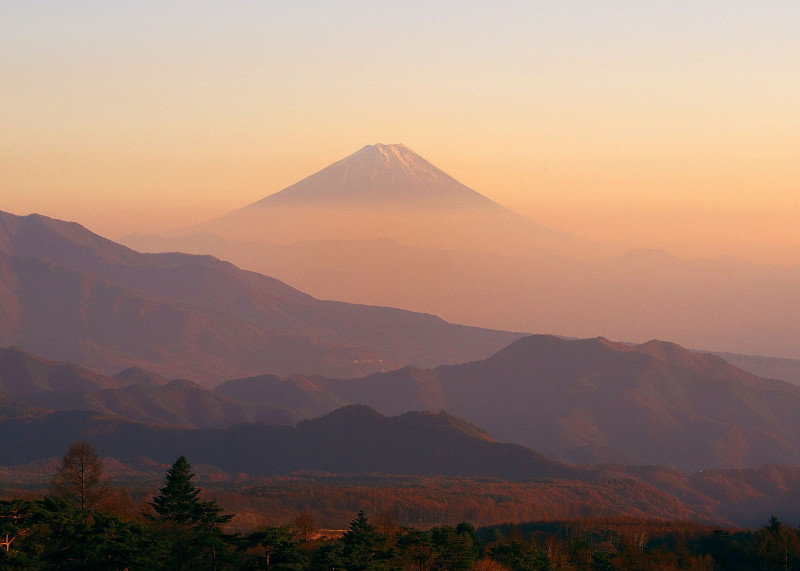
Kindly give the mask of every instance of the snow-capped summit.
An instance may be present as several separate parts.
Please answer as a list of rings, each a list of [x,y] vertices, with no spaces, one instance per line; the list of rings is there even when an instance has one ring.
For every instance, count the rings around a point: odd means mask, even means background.
[[[491,200],[468,188],[407,147],[401,144],[376,144],[367,146],[296,183],[251,205],[255,207],[325,204],[351,207],[360,205],[373,207],[380,204],[389,206],[428,207],[438,205],[449,209],[471,206],[502,208]]]
[[[198,236],[250,244],[262,243],[286,245],[301,242],[390,240],[407,246],[533,255],[550,254],[589,255],[598,247],[586,241],[534,223],[464,185],[404,145],[398,144],[369,145],[286,188],[249,205],[207,222],[171,233],[172,236]]]
[[[412,150],[401,144],[383,144],[379,143],[374,145],[367,145],[352,155],[338,162],[345,163],[350,170],[355,171],[362,169],[382,169],[411,178],[433,181],[444,181],[452,178]]]

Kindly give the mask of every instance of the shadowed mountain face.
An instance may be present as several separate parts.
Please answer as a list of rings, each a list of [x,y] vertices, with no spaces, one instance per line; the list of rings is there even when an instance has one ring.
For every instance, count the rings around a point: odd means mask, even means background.
[[[130,367],[114,375],[114,377],[127,383],[154,387],[166,385],[169,381],[167,378],[139,367]]]
[[[59,410],[90,410],[140,422],[199,428],[223,428],[246,422],[261,422],[270,424],[287,425],[296,423],[302,416],[284,408],[233,401],[185,380],[174,380],[161,387],[143,386],[136,383],[120,389],[86,390],[74,392],[52,391],[42,392],[23,398],[26,404],[41,408]]]
[[[246,207],[205,223],[172,233],[172,237],[209,234],[230,240],[277,244],[336,239],[356,240],[391,239],[407,245],[485,251],[559,253],[583,257],[596,255],[605,250],[601,246],[533,223],[460,183],[403,145],[368,145],[355,153],[284,189]]]
[[[90,410],[134,421],[189,427],[225,427],[244,422],[265,422],[275,424],[293,424],[309,415],[264,404],[243,402],[230,399],[185,380],[169,381],[153,373],[137,368],[130,368],[112,377],[97,373],[73,364],[50,361],[26,353],[16,348],[0,349],[0,393],[7,400],[14,400],[15,404],[53,410]]]
[[[124,380],[99,374],[74,364],[54,362],[26,353],[15,347],[0,348],[0,393],[16,399],[44,391],[73,391],[121,388],[129,383]]]
[[[478,486],[497,484],[497,478],[519,481],[527,489],[534,487],[551,498],[545,505],[566,509],[575,504],[575,517],[588,513],[655,518],[735,521],[747,525],[760,525],[770,512],[789,522],[795,518],[800,479],[800,469],[793,466],[768,466],[747,470],[701,470],[688,473],[659,466],[603,466],[589,469],[555,462],[522,446],[493,442],[478,428],[450,415],[412,412],[388,419],[365,406],[347,406],[324,417],[300,423],[297,427],[244,424],[225,429],[189,429],[131,422],[88,411],[49,412],[28,408],[0,395],[0,468],[58,459],[74,440],[88,440],[102,457],[138,470],[152,471],[172,462],[179,454],[187,455],[195,465],[220,469],[232,475],[268,476],[302,471],[326,474],[448,476],[479,478]]]
[[[11,465],[60,456],[73,440],[89,440],[101,455],[135,463],[144,457],[159,463],[170,463],[179,453],[190,457],[194,463],[214,465],[232,473],[241,472],[253,475],[284,474],[297,470],[310,470],[337,473],[373,473],[501,477],[510,479],[529,478],[576,477],[590,472],[549,460],[540,454],[517,445],[496,443],[479,430],[450,415],[413,412],[393,418],[387,418],[366,407],[351,406],[317,419],[301,422],[298,427],[242,424],[224,430],[174,428],[136,423],[87,411],[66,411],[42,415],[39,419],[11,417],[0,423],[0,437],[15,441],[0,449],[0,465]]]
[[[280,406],[296,412],[306,419],[323,415],[344,406],[351,404],[348,400],[336,396],[321,384],[319,377],[311,378],[300,375],[294,375],[287,377],[282,377],[275,375],[263,375],[247,378],[230,380],[222,383],[213,389],[215,393],[237,401],[263,405],[269,405],[280,402]]]
[[[614,343],[602,338],[572,341],[540,335],[523,338],[485,360],[424,370],[412,367],[350,380],[305,380],[316,385],[312,397],[319,403],[319,390],[329,397],[368,405],[385,414],[398,414],[408,410],[444,410],[486,429],[494,438],[521,444],[570,462],[609,461],[674,465],[686,468],[755,466],[766,463],[800,463],[800,388],[787,383],[755,377],[712,355],[693,353],[671,343],[654,341],[636,346]],[[218,390],[227,391],[225,383]],[[234,398],[244,398],[245,391]]]
[[[10,420],[42,418],[48,413],[13,400],[6,395],[0,393],[0,423]]]
[[[616,371],[618,385],[630,385],[624,365],[640,373],[654,367],[650,359],[661,362],[661,378],[640,379],[634,390],[665,412],[679,407],[691,391],[673,380],[677,372],[662,369],[680,369],[691,384],[718,383],[737,385],[741,397],[752,401],[748,388],[776,393],[792,409],[797,390],[784,384],[755,378],[713,356],[690,353],[673,344],[655,341],[634,347],[599,339],[568,342],[545,335],[520,340],[486,361],[428,371],[408,369],[366,379],[332,381],[295,375],[286,379],[269,375],[225,382],[216,390],[246,401],[237,403],[182,379],[164,384],[148,371],[125,371],[122,376],[143,381],[123,388],[103,388],[111,379],[72,365],[49,362],[12,349],[0,351],[0,378],[6,379],[3,390],[16,389],[25,402],[61,409],[58,413],[34,408],[0,393],[0,466],[19,471],[21,464],[54,461],[73,440],[89,440],[102,454],[137,470],[167,464],[179,454],[189,454],[194,462],[232,473],[259,475],[286,474],[297,470],[343,474],[437,475],[525,480],[524,486],[536,486],[563,509],[576,501],[594,512],[677,518],[722,518],[750,525],[760,525],[768,512],[791,520],[800,488],[800,468],[771,465],[749,470],[702,469],[685,472],[659,466],[601,466],[589,469],[557,463],[523,446],[498,443],[473,424],[446,413],[409,412],[389,418],[364,405],[339,406],[345,399],[340,394],[377,390],[366,395],[387,408],[450,402],[445,370],[486,367],[497,390],[511,390],[524,373],[554,376],[575,404],[591,399],[607,405],[592,387],[603,384],[611,394],[616,391],[605,367]],[[757,398],[751,403],[756,415],[731,402],[724,389],[718,391],[720,403],[709,403],[708,417],[722,423],[719,407],[745,427],[760,422],[775,402]],[[292,424],[312,407],[336,406],[332,413],[291,426],[241,423],[251,420]],[[633,414],[636,425],[630,431],[649,432],[643,413],[630,408],[619,409],[618,417]],[[256,401],[292,401],[294,412],[262,404]],[[699,431],[691,436],[713,447],[715,434]],[[458,374],[456,390],[469,392],[469,375]],[[547,396],[546,384],[529,376],[528,381]],[[562,362],[562,366],[547,365],[543,352]],[[517,389],[516,398],[528,403],[526,393]],[[528,416],[543,414],[533,403]],[[20,371],[41,381],[31,384]],[[655,393],[646,385],[663,384]],[[74,391],[76,384],[95,388]],[[575,391],[574,375],[582,376]],[[513,383],[496,381],[507,376]],[[520,420],[509,415],[508,424]],[[537,368],[530,359],[542,361]]]
[[[487,356],[520,335],[452,325],[433,316],[398,310],[318,300],[269,277],[245,271],[210,257],[181,254],[141,254],[93,234],[81,226],[35,215],[23,217],[0,213],[0,312],[0,345],[15,345],[49,358],[74,362],[109,374],[136,365],[170,378],[185,377],[202,382],[265,373],[319,373],[334,376],[348,376],[415,363],[423,366]]]
[[[87,409],[138,421],[194,427],[224,427],[254,421],[288,425],[356,403],[367,405],[391,416],[417,410],[444,410],[484,428],[495,438],[528,446],[565,461],[663,464],[689,468],[754,466],[769,463],[796,463],[800,461],[800,387],[779,381],[757,378],[713,355],[690,352],[672,343],[653,341],[636,346],[615,343],[602,338],[572,341],[540,335],[522,338],[487,359],[426,370],[413,367],[351,379],[326,379],[321,377],[264,375],[222,382],[212,393],[188,381],[174,381],[158,386],[146,372],[125,375],[141,380],[143,384],[128,384],[118,378],[99,375],[73,365],[46,361],[12,349],[0,351],[0,391],[27,405],[63,410]]]

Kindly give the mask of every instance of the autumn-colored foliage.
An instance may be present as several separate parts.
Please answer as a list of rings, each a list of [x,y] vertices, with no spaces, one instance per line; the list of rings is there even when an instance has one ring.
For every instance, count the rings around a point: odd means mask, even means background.
[[[230,489],[203,490],[194,484],[195,475],[186,457],[179,457],[166,473],[163,486],[143,500],[146,517],[132,507],[136,503],[126,490],[112,487],[106,501],[83,505],[56,497],[18,497],[0,501],[0,569],[120,569],[311,570],[462,570],[482,571],[675,570],[800,569],[800,530],[774,516],[756,529],[744,529],[671,517],[643,517],[634,510],[610,510],[594,492],[574,495],[574,488],[558,481],[510,482],[488,479],[316,476],[279,478],[230,485]]]

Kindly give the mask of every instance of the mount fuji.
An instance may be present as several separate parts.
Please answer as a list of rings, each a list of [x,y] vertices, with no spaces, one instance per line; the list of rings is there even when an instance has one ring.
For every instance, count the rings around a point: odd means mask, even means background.
[[[287,245],[299,242],[331,240],[391,240],[407,246],[484,252],[528,254],[560,254],[583,258],[595,256],[603,248],[596,244],[534,223],[464,185],[404,145],[398,144],[369,145],[288,187],[242,208],[210,221],[170,233],[171,238],[207,234],[230,241]]]
[[[292,206],[318,206],[322,204],[352,207],[366,206],[377,207],[417,207],[423,205],[430,208],[455,209],[477,208],[490,209],[497,211],[506,210],[501,206],[459,182],[410,149],[401,144],[376,144],[366,146],[355,153],[288,187],[253,204],[249,208],[266,208],[277,205]]]

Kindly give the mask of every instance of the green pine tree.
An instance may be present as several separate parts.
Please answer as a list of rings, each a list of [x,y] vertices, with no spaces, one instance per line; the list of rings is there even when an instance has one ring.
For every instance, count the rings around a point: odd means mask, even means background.
[[[191,472],[191,467],[185,456],[180,456],[166,473],[165,480],[165,486],[159,490],[160,494],[149,503],[157,515],[156,519],[165,520],[170,520],[180,523],[194,523],[199,515],[199,507],[200,503],[198,499],[201,490],[195,487],[192,482],[195,474]]]
[[[359,511],[355,519],[350,522],[349,530],[341,537],[340,542],[343,546],[342,553],[348,571],[365,571],[379,569],[383,569],[387,555],[384,551],[386,538],[380,534],[370,522],[363,511]]]
[[[198,569],[202,568],[217,569],[221,561],[225,560],[229,554],[229,537],[222,532],[221,526],[231,520],[233,516],[222,514],[222,508],[214,501],[200,501],[201,490],[193,485],[192,480],[195,476],[188,461],[184,456],[180,456],[166,473],[164,486],[159,490],[160,494],[149,503],[156,515],[151,517],[158,523],[163,533],[167,535],[172,543],[173,565],[175,569]]]

